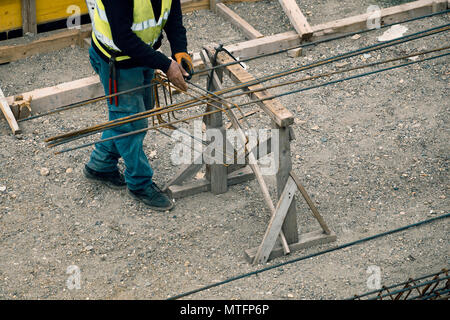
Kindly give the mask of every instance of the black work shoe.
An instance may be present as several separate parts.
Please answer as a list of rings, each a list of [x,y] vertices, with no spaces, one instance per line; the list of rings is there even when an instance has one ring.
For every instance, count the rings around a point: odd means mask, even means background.
[[[174,207],[174,203],[169,199],[155,183],[151,183],[153,184],[145,189],[137,190],[133,190],[127,189],[129,194],[134,198],[141,201],[148,206],[153,209],[159,211],[165,211],[170,210]]]
[[[121,189],[125,187],[126,183],[124,177],[119,171],[109,172],[100,172],[90,169],[86,164],[83,170],[83,171],[83,172],[86,178],[97,181],[101,182],[107,186],[113,189]]]

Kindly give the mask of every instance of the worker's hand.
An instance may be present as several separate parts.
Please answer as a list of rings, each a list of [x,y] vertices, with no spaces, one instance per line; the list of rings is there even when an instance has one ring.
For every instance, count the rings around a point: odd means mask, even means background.
[[[172,60],[169,68],[166,74],[170,82],[178,88],[182,90],[182,91],[186,91],[188,87],[186,81],[185,83],[184,77],[190,76],[189,75],[181,66],[181,65],[176,62],[177,61]]]
[[[180,65],[187,71],[189,75],[186,79],[189,80],[192,78],[192,74],[194,73],[194,69],[192,59],[190,55],[188,53],[184,52],[178,52],[180,53],[175,53],[174,56],[179,65]]]

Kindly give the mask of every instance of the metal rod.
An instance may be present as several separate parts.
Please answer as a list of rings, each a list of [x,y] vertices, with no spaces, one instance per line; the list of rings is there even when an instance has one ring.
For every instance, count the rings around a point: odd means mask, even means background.
[[[147,88],[155,84],[148,84],[150,85],[145,85],[121,92],[97,98],[87,100],[77,103],[67,105],[48,112],[43,113],[26,118],[18,120],[20,122],[26,121],[34,119],[59,112],[82,106],[103,100],[120,95]],[[271,55],[283,52],[295,48],[304,47],[318,44],[323,42],[340,39],[354,34],[368,32],[373,30],[363,30],[355,33],[351,33],[333,38],[305,44],[303,45],[281,50],[274,53],[257,56],[241,60],[241,62],[265,57]],[[440,12],[411,19],[406,20],[403,22],[407,22],[421,19],[449,12],[450,10],[446,10]],[[231,65],[239,63],[240,62],[229,62],[231,63],[223,64],[209,69],[222,68]],[[387,25],[381,26],[382,28],[395,24],[391,24]]]
[[[283,96],[305,91],[338,83],[374,74],[391,70],[398,68],[431,60],[449,55],[450,53],[440,55],[431,57],[419,60],[406,63],[391,67],[373,71],[364,73],[349,77],[332,81],[325,83],[309,87],[291,91],[275,95],[262,99],[256,100],[252,100],[251,102],[240,104],[240,107],[250,104],[267,100],[269,100]],[[143,132],[139,130],[134,132],[136,134]],[[91,143],[86,145],[82,145],[81,147],[92,145]],[[98,143],[103,142],[103,140],[99,140]],[[110,137],[109,140],[113,139],[115,137]],[[153,128],[144,129],[147,130],[151,130]],[[181,121],[172,122],[177,123]],[[130,134],[134,134],[131,131]]]

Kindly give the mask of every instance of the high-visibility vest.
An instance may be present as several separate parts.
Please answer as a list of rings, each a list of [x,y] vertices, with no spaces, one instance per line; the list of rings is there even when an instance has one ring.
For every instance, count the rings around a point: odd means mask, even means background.
[[[143,41],[152,47],[156,42],[161,34],[163,28],[168,19],[170,12],[172,0],[162,0],[161,9],[161,13],[158,21],[156,21],[152,5],[150,0],[134,0],[133,21],[131,28],[134,33]],[[119,53],[116,59],[118,61],[130,59],[130,56],[120,55],[121,50],[114,43],[111,30],[102,0],[96,0],[96,5],[94,13],[93,26],[93,41],[102,52],[106,56],[110,58],[111,54],[107,51],[111,51]],[[108,50],[104,50],[106,46]]]

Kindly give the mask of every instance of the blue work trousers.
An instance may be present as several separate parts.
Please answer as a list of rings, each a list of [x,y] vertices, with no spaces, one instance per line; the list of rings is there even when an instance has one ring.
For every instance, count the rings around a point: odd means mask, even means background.
[[[153,170],[150,165],[147,157],[143,150],[143,142],[146,132],[141,133],[96,144],[87,166],[93,170],[100,172],[112,172],[117,170],[118,159],[122,156],[126,168],[124,172],[125,180],[129,189],[134,190],[144,189],[152,183]],[[113,105],[107,100],[109,116],[109,120],[113,120],[131,115],[151,109],[154,105],[153,92],[151,88],[146,88],[127,94],[119,95],[117,107],[115,104],[115,98],[112,99]],[[154,76],[154,70],[146,67],[135,67],[137,68],[121,69],[117,68],[118,90],[119,92],[138,87],[146,84],[150,84]],[[110,75],[109,64],[102,59],[91,46],[89,53],[91,65],[99,76],[105,90],[106,94],[109,94],[109,81]],[[148,123],[147,119],[142,119],[103,132],[102,139],[109,138],[114,136],[148,127]]]

